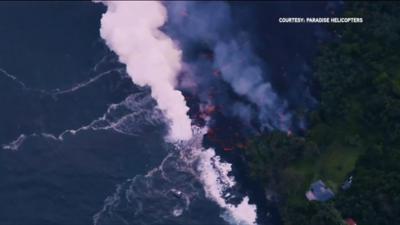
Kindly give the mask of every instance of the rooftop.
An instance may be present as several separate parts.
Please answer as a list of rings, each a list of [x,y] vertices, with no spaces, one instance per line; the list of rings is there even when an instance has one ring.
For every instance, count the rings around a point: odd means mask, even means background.
[[[351,218],[349,218],[345,220],[346,224],[349,225],[357,225],[355,221]]]
[[[334,197],[334,194],[332,190],[325,185],[325,183],[320,180],[316,181],[317,182],[312,183],[310,189],[306,194],[307,199],[311,201],[311,200],[322,201],[326,201]]]

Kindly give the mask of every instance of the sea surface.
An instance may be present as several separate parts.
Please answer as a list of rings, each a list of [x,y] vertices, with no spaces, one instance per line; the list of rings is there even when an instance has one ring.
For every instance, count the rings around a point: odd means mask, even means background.
[[[173,144],[164,141],[167,130],[164,118],[151,97],[149,88],[136,86],[126,73],[124,65],[120,64],[117,56],[108,49],[99,35],[100,19],[106,9],[103,5],[89,2],[0,2],[0,225],[56,225],[183,224],[212,225],[238,223],[228,212],[227,202],[233,202],[260,187],[252,187],[233,163],[232,169],[235,179],[224,174],[231,167],[222,160],[230,158],[221,150],[209,151],[202,147],[204,130],[194,126],[195,137],[187,143]],[[268,62],[275,87],[293,103],[311,105],[309,98],[298,95],[297,85],[302,87],[311,75],[311,61],[316,52],[318,44],[329,38],[329,34],[319,25],[300,26],[276,24],[278,16],[311,16],[328,15],[338,6],[330,3],[286,3],[233,4],[232,13],[243,18],[237,23],[247,32],[251,33],[259,55]],[[278,215],[272,212],[272,218],[266,218],[264,210],[274,210],[255,199],[263,197],[250,193],[250,202],[259,204],[259,224],[280,224]],[[213,176],[220,179],[226,193],[225,199],[213,199],[210,195],[219,184],[212,183]],[[230,186],[231,182],[240,184],[245,193]],[[234,213],[245,213],[243,208],[230,209]],[[283,80],[281,73],[288,73]]]

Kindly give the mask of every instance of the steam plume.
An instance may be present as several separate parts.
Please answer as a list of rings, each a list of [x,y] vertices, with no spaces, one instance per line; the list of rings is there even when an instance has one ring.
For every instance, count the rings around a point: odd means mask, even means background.
[[[169,137],[172,140],[186,140],[192,137],[191,122],[187,114],[188,110],[185,100],[181,92],[174,89],[176,82],[176,77],[181,68],[181,51],[177,49],[172,40],[158,29],[166,22],[167,16],[166,10],[160,2],[148,1],[110,1],[108,2],[102,2],[108,7],[107,12],[102,15],[100,33],[105,42],[118,56],[120,61],[126,65],[128,74],[132,78],[133,82],[141,86],[149,85],[152,90],[152,96],[157,102],[159,107],[165,114],[167,118],[171,123]]]
[[[234,17],[232,17],[229,4],[222,2],[176,2],[166,2],[170,18],[167,25],[167,31],[174,39],[179,40],[185,52],[191,51],[191,55],[184,60],[187,65],[188,74],[193,74],[189,79],[195,80],[195,84],[199,87],[196,94],[202,101],[208,101],[200,98],[209,94],[200,93],[209,90],[203,87],[218,85],[218,79],[211,78],[216,69],[224,82],[228,84],[237,95],[242,96],[241,100],[235,99],[221,93],[222,85],[218,87],[219,93],[214,98],[215,104],[225,105],[225,114],[236,116],[247,123],[251,120],[257,121],[261,129],[277,129],[285,131],[291,127],[292,118],[287,109],[287,103],[276,93],[268,79],[269,78],[262,61],[255,53],[245,33],[241,32],[235,25]],[[198,57],[200,49],[206,49],[212,53],[211,59],[206,60],[202,57]]]

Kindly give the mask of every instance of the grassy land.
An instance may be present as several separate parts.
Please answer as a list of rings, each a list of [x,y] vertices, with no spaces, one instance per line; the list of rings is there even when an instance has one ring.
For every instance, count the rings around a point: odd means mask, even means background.
[[[339,190],[341,185],[351,171],[354,169],[356,162],[362,151],[361,147],[350,146],[337,143],[333,143],[324,150],[318,158],[314,159],[304,159],[292,165],[285,169],[284,175],[289,179],[297,178],[293,180],[293,184],[289,186],[288,197],[289,203],[296,205],[306,201],[304,193],[308,190],[311,183],[319,179],[323,180],[335,193]],[[302,182],[298,182],[300,179]]]
[[[346,179],[346,177],[354,168],[357,160],[362,150],[362,149],[355,147],[349,147],[338,144],[330,145],[327,150],[321,157],[319,161],[319,168],[315,171],[319,171],[319,174],[324,181],[335,191],[338,191],[342,182]]]

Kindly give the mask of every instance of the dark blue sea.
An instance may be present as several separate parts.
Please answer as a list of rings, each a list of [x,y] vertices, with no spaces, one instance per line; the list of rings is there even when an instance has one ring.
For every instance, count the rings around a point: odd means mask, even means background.
[[[0,2],[0,225],[94,225],[156,224],[209,225],[230,224],[222,216],[224,210],[213,200],[208,197],[195,171],[199,168],[199,162],[183,152],[187,146],[178,147],[164,141],[167,130],[162,114],[156,107],[156,102],[150,97],[150,88],[135,86],[115,54],[108,49],[99,33],[101,15],[106,11],[105,5],[88,2],[44,2]],[[237,26],[250,34],[260,57],[267,62],[271,74],[272,84],[296,106],[311,106],[315,101],[308,95],[300,95],[302,87],[308,86],[312,71],[312,60],[319,45],[331,37],[326,28],[318,25],[277,24],[277,17],[298,16],[326,16],[338,9],[337,4],[312,2],[302,3],[259,3],[235,3],[231,5],[233,14],[239,18]],[[216,147],[216,154],[233,163],[233,173],[237,174],[236,181],[241,188],[237,195],[249,195],[251,204],[258,204],[258,224],[280,224],[279,216],[273,206],[264,201],[261,188],[248,181],[227,153]],[[179,196],[171,190],[179,190],[184,196]],[[288,74],[282,79],[281,73]]]

